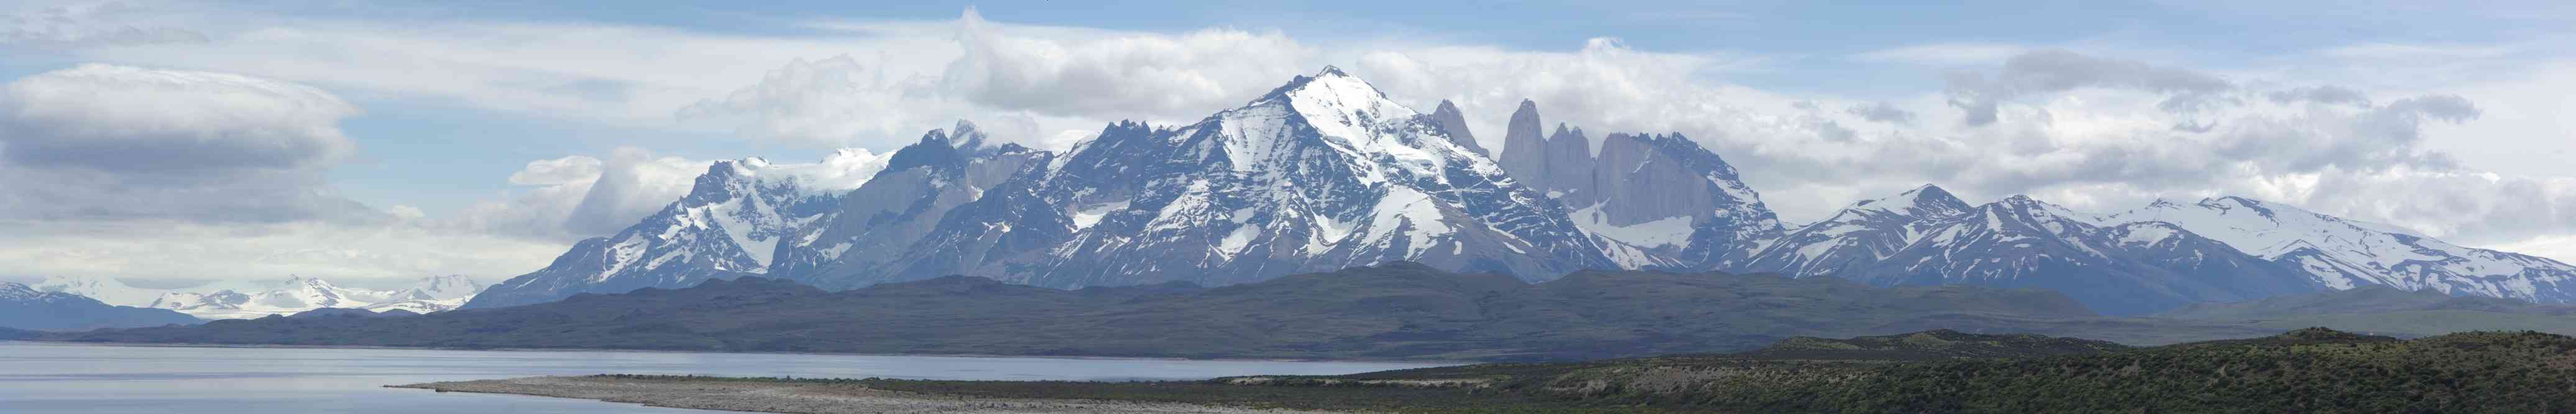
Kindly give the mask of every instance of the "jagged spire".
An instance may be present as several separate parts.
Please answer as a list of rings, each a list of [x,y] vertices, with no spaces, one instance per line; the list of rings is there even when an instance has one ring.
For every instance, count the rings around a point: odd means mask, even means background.
[[[1449,100],[1442,100],[1437,105],[1432,114],[1433,120],[1440,125],[1447,134],[1450,142],[1479,155],[1491,156],[1492,154],[1480,145],[1467,125],[1460,110]]]

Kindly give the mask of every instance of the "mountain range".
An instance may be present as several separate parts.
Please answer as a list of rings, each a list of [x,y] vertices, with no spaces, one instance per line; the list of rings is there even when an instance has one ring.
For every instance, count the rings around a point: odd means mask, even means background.
[[[417,313],[439,312],[458,308],[486,287],[464,276],[450,275],[421,278],[411,287],[392,290],[379,290],[341,287],[319,278],[292,277],[276,281],[228,282],[183,289],[145,289],[132,287],[112,278],[51,277],[30,288],[36,290],[82,296],[113,305],[172,310],[205,319],[236,319],[261,317],[273,314],[288,315],[317,309],[344,308],[377,311],[401,310]]]
[[[110,305],[94,299],[74,294],[39,290],[27,285],[13,282],[0,284],[0,339],[12,339],[9,330],[77,330],[158,326],[170,324],[194,324],[202,322],[198,318],[170,310]]]
[[[1536,102],[1523,101],[1510,117],[1499,152],[1477,146],[1455,105],[1443,101],[1428,115],[1396,103],[1363,79],[1330,67],[1195,122],[1166,126],[1123,120],[1060,153],[1001,144],[964,121],[885,156],[842,152],[818,164],[774,165],[758,159],[718,162],[698,179],[691,194],[616,235],[582,241],[546,268],[496,285],[464,307],[486,308],[547,302],[578,294],[692,286],[702,281],[758,275],[838,290],[960,274],[1053,288],[1147,285],[1178,281],[1217,286],[1394,261],[1417,262],[1449,271],[1503,273],[1534,283],[1592,268],[1833,276],[1879,286],[1959,284],[2057,290],[2106,315],[2143,315],[2189,305],[2373,286],[2555,303],[2576,301],[2576,266],[2544,258],[2454,245],[2391,226],[2358,222],[2246,198],[2222,197],[2191,203],[2163,201],[2113,215],[2079,212],[2022,195],[1974,205],[1934,185],[1852,204],[1818,223],[1786,224],[1719,154],[1680,134],[1611,133],[1598,138],[1563,122],[1546,132]]]
[[[1536,285],[1496,273],[1452,273],[1407,261],[1216,287],[1182,283],[1061,290],[962,276],[885,283],[835,292],[778,279],[746,277],[677,289],[645,288],[622,294],[577,294],[559,302],[393,318],[272,318],[219,321],[196,327],[111,330],[49,337],[65,341],[530,348],[617,348],[688,350],[1189,357],[1568,359],[1745,349],[1793,335],[1830,336],[1899,332],[1884,329],[1971,320],[1989,326],[2054,326],[2023,321],[2091,320],[2095,315],[2065,296],[2049,291],[1958,286],[1871,287],[1835,278],[1794,279],[1770,275],[1587,270]],[[2205,339],[2260,334],[2232,328],[2150,325],[2172,338]],[[2080,326],[2147,327],[2124,321],[2091,321]]]

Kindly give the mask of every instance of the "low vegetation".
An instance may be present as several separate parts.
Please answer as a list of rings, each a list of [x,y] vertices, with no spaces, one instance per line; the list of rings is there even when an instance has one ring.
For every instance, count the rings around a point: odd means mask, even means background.
[[[2407,340],[2310,328],[2268,337],[2133,348],[2097,341],[2024,335],[1982,335],[1945,331],[1846,339],[1796,338],[1752,352],[1557,363],[1504,363],[1392,371],[1342,376],[1262,376],[1182,382],[1050,382],[695,378],[713,381],[807,381],[852,384],[876,389],[974,397],[1084,399],[1193,403],[1238,407],[1415,412],[2188,412],[2565,412],[2576,409],[2576,338],[2537,332],[2474,332]]]

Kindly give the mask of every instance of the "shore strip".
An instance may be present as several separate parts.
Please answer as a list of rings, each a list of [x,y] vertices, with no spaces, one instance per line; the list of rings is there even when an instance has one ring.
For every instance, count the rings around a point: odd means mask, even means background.
[[[858,385],[755,381],[697,380],[681,378],[625,378],[598,376],[549,376],[506,379],[441,382],[395,385],[385,387],[435,390],[439,392],[489,393],[584,399],[659,407],[771,413],[955,413],[959,414],[1098,413],[1284,414],[1325,412],[1221,407],[1191,404],[1057,399],[1006,399],[934,395],[873,389]]]

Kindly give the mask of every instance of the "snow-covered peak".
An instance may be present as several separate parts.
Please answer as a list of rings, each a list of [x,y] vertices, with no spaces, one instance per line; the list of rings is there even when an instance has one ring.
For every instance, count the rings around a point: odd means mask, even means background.
[[[2576,281],[2576,267],[2538,257],[2454,245],[2394,226],[2343,219],[2279,203],[2232,196],[2205,199],[2193,204],[2160,202],[2109,217],[2114,222],[2167,222],[2265,259],[2293,264],[2312,274],[2321,285],[2342,289],[2381,284],[2410,290],[2433,289],[2449,293],[2514,298],[2552,302],[2576,300],[2567,293],[2549,287]]]
[[[51,276],[30,287],[38,291],[58,292],[87,297],[111,304],[127,306],[145,306],[160,296],[162,290],[134,288],[114,278],[101,276],[67,276],[57,275]]]
[[[2185,226],[2196,233],[2235,247],[2248,253],[2267,258],[2275,258],[2306,247],[2315,247],[2321,244],[2341,244],[2372,239],[2371,233],[2386,233],[2360,223],[2312,212],[2286,205],[2233,196],[2204,199],[2192,204],[2173,203],[2162,200],[2139,209],[2112,215],[2109,221],[2130,222],[2160,221]]]
[[[1955,216],[1974,208],[1944,189],[1931,184],[1927,184],[1920,187],[1903,192],[1891,197],[1857,202],[1846,209],[1878,212],[1913,218],[1931,218]]]
[[[95,299],[75,294],[41,290],[28,285],[12,282],[0,282],[0,303],[16,303],[25,304],[48,303],[75,303],[79,302],[94,303],[101,303]]]
[[[0,282],[0,302],[36,302],[51,301],[59,295],[70,295],[65,293],[42,291],[38,290],[28,285],[12,282]]]
[[[409,289],[426,296],[430,299],[445,300],[455,300],[468,299],[489,286],[462,275],[446,275],[421,278],[419,286]]]
[[[1470,162],[1469,168],[1499,172],[1501,168],[1450,140],[1436,122],[1390,99],[1366,81],[1331,67],[1315,76],[1301,76],[1240,108],[1218,113],[1207,126],[1219,128],[1221,149],[1236,171],[1251,172],[1275,169],[1313,156],[1300,150],[1320,143],[1326,149],[1347,155],[1366,181],[1381,181],[1395,174],[1389,169],[1402,169],[1417,177],[1434,176],[1454,162]]]
[[[1321,123],[1325,120],[1312,119],[1319,116],[1329,119],[1349,120],[1351,125],[1373,125],[1381,121],[1408,118],[1418,113],[1386,98],[1382,92],[1362,79],[1344,74],[1337,69],[1328,67],[1316,77],[1305,78],[1300,82],[1291,82],[1284,94],[1301,115],[1309,116],[1311,122]]]
[[[2102,216],[2079,212],[2054,204],[2017,194],[1989,205],[2008,211],[2037,219],[2058,218],[2098,226],[2105,222]]]

